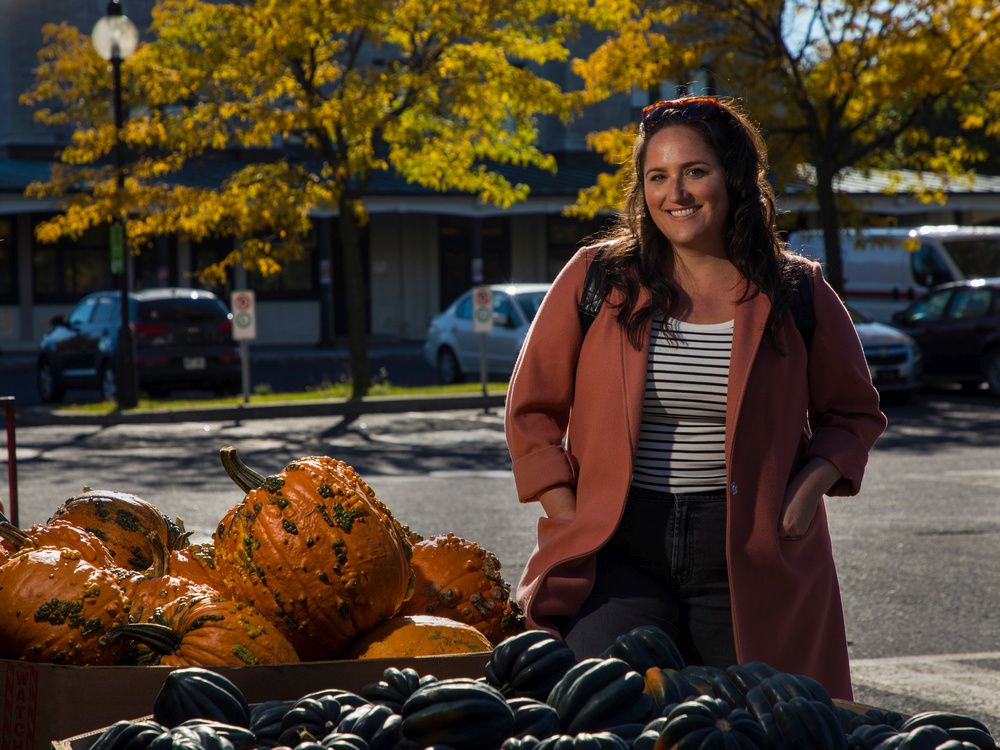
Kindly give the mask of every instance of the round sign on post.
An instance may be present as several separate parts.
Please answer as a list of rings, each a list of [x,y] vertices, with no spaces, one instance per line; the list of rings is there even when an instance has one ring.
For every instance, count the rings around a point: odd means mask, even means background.
[[[488,285],[474,288],[473,297],[473,331],[477,333],[491,333],[493,329],[493,299],[492,290]]]
[[[233,321],[232,334],[235,341],[256,339],[255,293],[249,289],[231,292],[231,307],[233,314]]]

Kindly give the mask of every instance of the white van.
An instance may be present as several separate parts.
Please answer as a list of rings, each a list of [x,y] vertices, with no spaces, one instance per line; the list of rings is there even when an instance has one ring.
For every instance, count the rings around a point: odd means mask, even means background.
[[[841,252],[846,300],[856,309],[878,321],[889,322],[893,313],[904,308],[934,285],[964,278],[1000,276],[1000,227],[946,225],[908,228],[841,229]],[[789,245],[793,251],[825,264],[825,251],[821,229],[794,232],[789,235]]]

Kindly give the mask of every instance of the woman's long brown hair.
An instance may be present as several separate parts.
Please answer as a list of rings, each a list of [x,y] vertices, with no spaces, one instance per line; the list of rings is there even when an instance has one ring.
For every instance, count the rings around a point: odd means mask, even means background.
[[[664,270],[672,267],[673,255],[670,243],[654,222],[645,201],[643,179],[646,150],[651,137],[665,127],[687,126],[699,132],[723,165],[729,205],[726,239],[728,257],[746,281],[740,303],[761,292],[771,300],[772,309],[765,327],[765,337],[777,347],[776,331],[787,308],[796,280],[793,258],[777,234],[774,193],[767,179],[768,167],[766,145],[758,130],[730,100],[719,100],[719,115],[707,118],[694,118],[668,114],[654,123],[641,128],[633,147],[624,206],[608,233],[601,238],[606,267],[605,284],[621,293],[617,315],[618,323],[624,328],[632,347],[641,348],[648,322],[652,316],[671,316],[678,312],[679,289]],[[640,285],[650,289],[651,303],[635,309]]]

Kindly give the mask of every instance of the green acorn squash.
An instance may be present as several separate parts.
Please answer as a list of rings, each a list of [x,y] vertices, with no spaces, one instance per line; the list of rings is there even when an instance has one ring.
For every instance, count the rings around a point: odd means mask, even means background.
[[[496,750],[506,738],[510,737],[514,722],[514,713],[498,691],[484,682],[462,678],[440,680],[418,689],[404,703],[401,710],[402,721],[401,730],[404,740],[419,747],[441,744],[460,747],[464,750]]]
[[[485,668],[485,676],[488,683],[497,688],[504,696],[526,697],[545,700],[553,687],[577,660],[567,645],[561,640],[542,630],[529,630],[504,640],[495,646]]]
[[[616,658],[603,659],[595,657],[582,660],[567,671],[563,677],[553,688],[546,702],[556,709],[565,732],[572,734],[583,732],[597,732],[616,725],[632,723],[644,723],[651,718],[655,708],[651,697],[644,693],[645,680],[624,661]]]
[[[243,693],[231,680],[213,671],[197,667],[188,667],[175,670],[169,673],[155,699],[153,709],[153,719],[170,729],[190,719],[208,719],[246,728],[250,726],[250,708]]]

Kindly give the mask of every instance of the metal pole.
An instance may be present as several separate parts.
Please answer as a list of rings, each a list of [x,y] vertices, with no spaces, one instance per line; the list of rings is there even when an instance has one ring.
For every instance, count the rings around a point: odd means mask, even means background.
[[[5,411],[7,454],[8,492],[9,504],[9,517],[12,524],[17,526],[19,518],[17,491],[16,443],[15,432],[15,396],[2,396],[0,400],[4,405]]]
[[[241,366],[241,376],[243,403],[248,405],[249,399],[250,377],[249,344],[247,340],[240,340]]]
[[[116,173],[116,184],[119,201],[119,216],[117,220],[121,226],[122,246],[122,263],[119,276],[121,317],[117,341],[116,399],[119,409],[134,408],[137,404],[137,384],[136,380],[134,340],[130,323],[129,296],[130,287],[129,272],[129,265],[126,261],[128,250],[125,216],[120,211],[120,202],[124,189],[123,150],[121,131],[124,121],[124,110],[122,100],[121,59],[116,53],[111,60],[114,78],[114,104],[115,138],[114,158]]]
[[[488,380],[487,369],[486,341],[488,333],[480,333],[480,365],[481,385],[483,401],[483,413],[486,414],[490,413],[487,400],[487,378]]]

